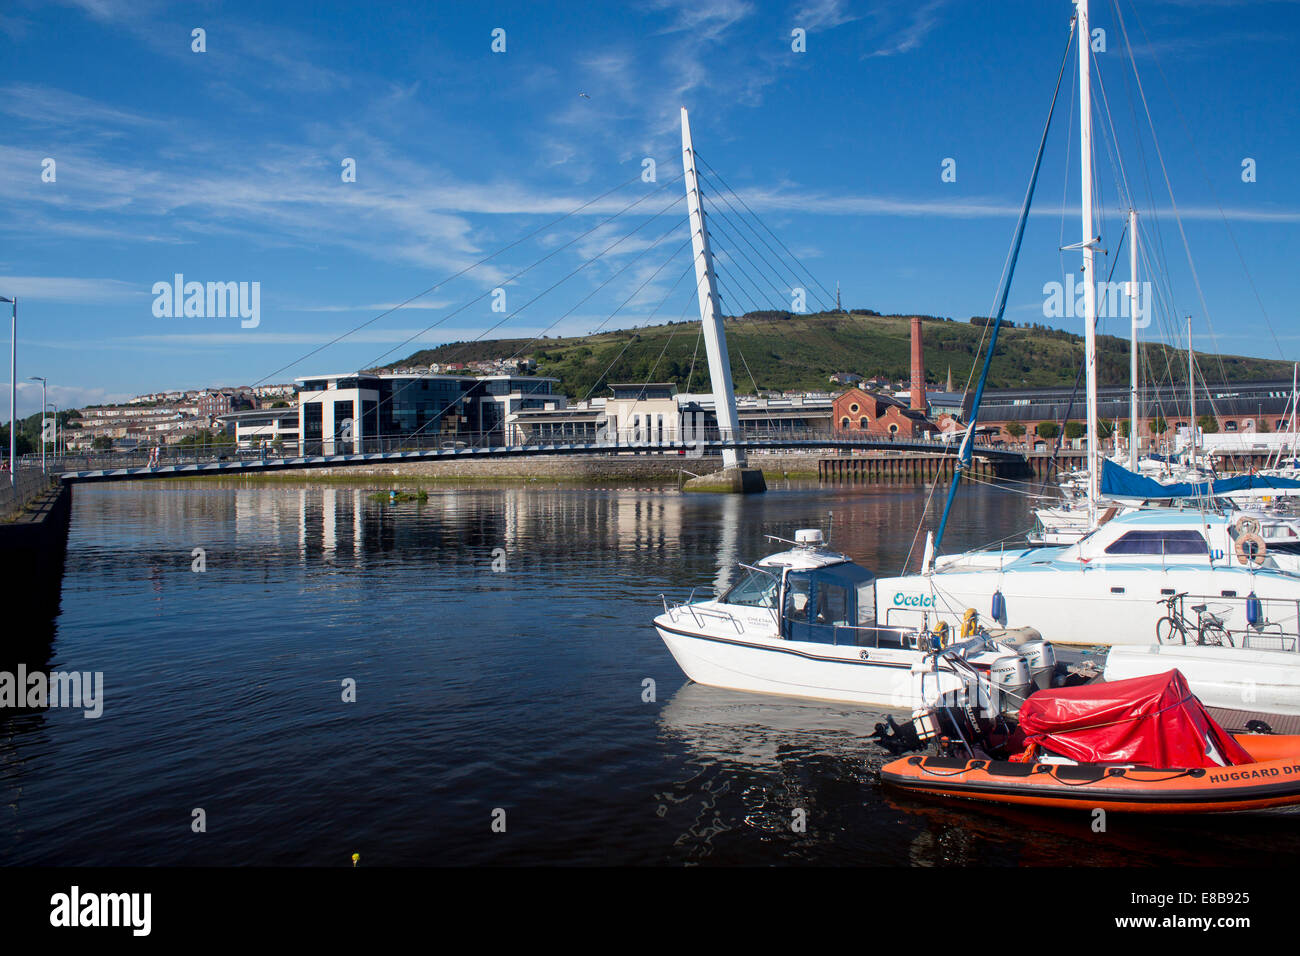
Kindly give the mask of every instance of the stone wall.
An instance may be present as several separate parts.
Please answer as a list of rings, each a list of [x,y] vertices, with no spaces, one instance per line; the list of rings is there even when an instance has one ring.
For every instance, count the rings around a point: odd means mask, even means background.
[[[456,460],[372,464],[322,469],[289,470],[276,472],[276,477],[306,479],[360,477],[383,478],[427,478],[449,480],[548,480],[580,483],[652,481],[677,483],[682,470],[698,476],[722,469],[721,457],[690,458],[683,456],[648,454],[600,457],[554,456],[483,460],[460,459]],[[820,454],[750,454],[749,465],[763,470],[769,478],[779,478],[790,471],[815,477]]]

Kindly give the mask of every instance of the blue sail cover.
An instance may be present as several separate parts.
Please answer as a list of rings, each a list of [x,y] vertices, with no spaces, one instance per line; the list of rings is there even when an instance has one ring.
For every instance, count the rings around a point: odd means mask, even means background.
[[[1102,463],[1102,472],[1100,494],[1105,497],[1150,500],[1211,497],[1241,491],[1300,491],[1300,481],[1275,477],[1249,474],[1200,482],[1187,482],[1164,484],[1154,479],[1136,474],[1105,458]]]

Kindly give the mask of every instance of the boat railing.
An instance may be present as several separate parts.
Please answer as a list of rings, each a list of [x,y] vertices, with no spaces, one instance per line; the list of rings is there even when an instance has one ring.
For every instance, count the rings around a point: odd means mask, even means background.
[[[703,628],[705,619],[712,618],[725,621],[731,624],[738,634],[743,634],[745,630],[745,624],[729,612],[718,608],[708,608],[700,606],[694,602],[695,590],[693,588],[686,601],[669,604],[665,595],[661,594],[665,612],[674,623],[681,614],[689,613],[697,628]]]
[[[1190,644],[1197,638],[1197,621],[1205,623],[1202,633],[1209,633],[1217,625],[1227,634],[1233,646],[1247,649],[1281,651],[1300,654],[1300,599],[1256,597],[1229,594],[1201,595],[1182,593],[1173,597],[1177,612],[1188,624],[1187,636]],[[1257,602],[1258,617],[1255,624],[1249,623],[1249,605],[1252,600]]]
[[[829,643],[835,646],[855,646],[863,648],[879,648],[883,646],[906,649],[918,648],[921,631],[915,627],[882,625],[851,625],[835,623],[825,624],[815,622],[814,627],[823,627],[831,630],[832,639]]]

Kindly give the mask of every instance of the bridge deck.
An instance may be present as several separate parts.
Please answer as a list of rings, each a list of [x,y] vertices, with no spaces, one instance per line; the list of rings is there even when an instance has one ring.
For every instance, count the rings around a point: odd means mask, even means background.
[[[553,455],[612,455],[637,452],[683,453],[687,460],[729,448],[748,450],[844,449],[881,450],[953,456],[958,449],[956,444],[921,441],[891,441],[865,438],[821,439],[776,438],[735,441],[709,440],[686,442],[680,441],[632,445],[596,442],[559,442],[512,446],[421,449],[417,450],[305,456],[198,461],[149,467],[141,466],[62,472],[62,479],[69,483],[182,477],[198,475],[246,475],[288,470],[340,467],[355,465],[446,460],[514,458]],[[976,457],[1008,461],[1025,461],[1025,455],[1013,451],[976,446]]]

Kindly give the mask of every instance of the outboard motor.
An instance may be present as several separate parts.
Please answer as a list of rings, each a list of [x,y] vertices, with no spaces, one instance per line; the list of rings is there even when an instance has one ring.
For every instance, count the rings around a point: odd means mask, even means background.
[[[1029,665],[1024,658],[1018,655],[1008,655],[995,659],[990,667],[989,676],[993,695],[999,713],[1013,715],[1017,713],[1021,704],[1034,686]]]
[[[1024,659],[1029,669],[1033,683],[1037,689],[1047,689],[1051,687],[1057,663],[1054,647],[1046,641],[1039,640],[1027,642],[1017,647],[1017,651]]]

